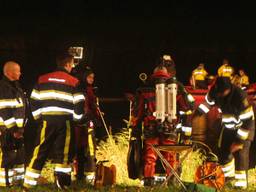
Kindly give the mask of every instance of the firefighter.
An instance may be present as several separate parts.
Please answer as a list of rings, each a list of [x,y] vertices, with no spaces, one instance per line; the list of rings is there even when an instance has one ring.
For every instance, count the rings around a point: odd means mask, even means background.
[[[231,83],[229,77],[218,77],[215,83],[208,93],[205,98],[205,103],[200,104],[197,113],[202,114],[208,113],[211,106],[216,105],[220,109],[222,117],[222,125],[218,142],[218,146],[220,150],[219,157],[220,162],[225,176],[227,180],[235,176],[235,187],[242,188],[247,188],[247,172],[249,165],[249,149],[252,141],[254,137],[255,124],[254,119],[254,114],[252,106],[248,103],[246,92]]]
[[[204,67],[204,64],[202,63],[201,62],[195,70],[193,70],[192,75],[192,79],[193,85],[195,89],[207,89],[207,83],[206,78],[208,74]]]
[[[85,98],[78,88],[79,81],[69,74],[71,71],[74,64],[74,60],[72,55],[64,53],[56,57],[56,62],[58,66],[56,71],[40,76],[31,94],[31,108],[33,117],[39,124],[39,128],[37,138],[37,144],[34,149],[32,157],[26,168],[24,183],[25,190],[35,186],[39,177],[50,150],[53,150],[53,163],[55,163],[55,169],[54,171],[56,186],[61,189],[67,188],[71,183],[71,167],[70,163],[73,158],[74,150],[74,138],[73,121],[79,121],[83,116],[83,107]]]
[[[244,89],[249,86],[249,77],[248,77],[243,69],[240,69],[239,72],[239,84],[242,89]]]
[[[232,79],[232,74],[233,76],[234,71],[233,67],[230,65],[228,60],[226,58],[225,60],[224,58],[223,63],[218,69],[218,76],[223,77],[230,77],[228,78]]]
[[[20,78],[21,72],[19,64],[13,61],[9,61],[4,64],[3,71],[4,75],[0,83],[0,187],[10,186],[23,179],[24,175],[24,145],[23,141],[24,123],[26,119],[26,98],[24,93],[18,82]]]
[[[176,74],[175,67],[173,60],[170,61],[170,57],[169,57],[163,58],[162,63],[157,67],[155,69],[151,77],[151,84],[149,83],[148,87],[144,87],[137,90],[137,93],[132,112],[132,122],[133,128],[132,133],[132,137],[138,138],[138,135],[142,134],[144,139],[143,150],[143,157],[144,163],[143,168],[144,182],[144,186],[151,186],[155,184],[155,168],[156,162],[158,158],[157,155],[152,148],[151,144],[163,145],[176,144],[180,142],[188,142],[190,138],[192,130],[191,126],[191,122],[189,119],[192,113],[192,102],[194,101],[192,96],[188,95],[183,86],[177,82],[174,75]],[[159,82],[169,82],[169,84],[178,85],[178,93],[175,98],[177,101],[177,110],[180,117],[181,117],[179,122],[176,117],[173,118],[171,123],[166,121],[164,123],[165,125],[162,124],[160,125],[155,113],[157,108],[158,100],[157,99],[155,85]],[[177,168],[178,159],[176,152],[163,152],[163,155],[172,167]],[[178,135],[177,137],[179,131],[181,131],[183,136],[178,142]],[[166,168],[166,174],[169,175],[171,170],[168,168]],[[167,58],[168,60],[166,63],[165,59]],[[176,115],[176,110],[174,106],[175,113],[173,110]],[[167,102],[171,102],[170,100]],[[174,105],[176,106],[176,102]]]
[[[77,179],[83,179],[85,174],[86,179],[89,183],[93,183],[95,178],[96,162],[96,147],[95,128],[99,126],[100,118],[99,113],[97,109],[97,98],[95,94],[95,87],[93,86],[94,82],[95,75],[93,71],[89,66],[84,66],[80,65],[76,67],[76,75],[80,81],[83,88],[83,92],[86,97],[84,108],[85,116],[86,121],[76,126],[76,157],[74,165],[75,173]]]

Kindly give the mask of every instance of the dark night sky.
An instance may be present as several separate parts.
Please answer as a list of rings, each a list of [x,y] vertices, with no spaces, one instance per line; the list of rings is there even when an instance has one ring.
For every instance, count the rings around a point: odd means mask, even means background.
[[[54,68],[54,58],[57,52],[73,45],[86,46],[86,61],[95,71],[101,96],[114,97],[122,96],[125,91],[134,91],[139,84],[138,76],[139,72],[151,72],[161,54],[170,53],[175,60],[177,68],[177,76],[182,82],[187,83],[192,69],[200,62],[205,62],[207,70],[213,75],[224,57],[229,59],[236,69],[243,67],[248,73],[253,81],[255,81],[256,49],[256,37],[255,12],[253,6],[239,1],[233,4],[219,4],[206,1],[171,1],[167,3],[159,1],[149,2],[127,1],[121,0],[99,1],[75,1],[65,2],[58,0],[53,1],[13,2],[0,0],[0,60],[1,66],[6,60],[14,59],[22,64],[23,72],[23,82],[26,88],[30,89],[37,76]]]

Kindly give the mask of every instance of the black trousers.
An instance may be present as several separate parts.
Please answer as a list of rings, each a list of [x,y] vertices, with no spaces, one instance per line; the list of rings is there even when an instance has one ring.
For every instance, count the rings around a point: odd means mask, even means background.
[[[224,128],[221,140],[221,144],[219,150],[219,160],[221,165],[224,165],[230,162],[234,159],[235,159],[235,170],[239,171],[242,170],[248,170],[249,166],[249,151],[251,143],[251,141],[247,140],[243,141],[243,149],[242,149],[238,151],[233,154],[231,153],[230,148],[232,144],[233,143],[237,141],[237,135],[236,137],[237,132],[238,131]]]
[[[76,150],[77,171],[77,175],[78,179],[82,178],[85,174],[87,176],[91,175],[95,175],[94,174],[96,170],[96,146],[95,133],[94,128],[92,128],[88,126],[79,126],[78,128],[77,126],[76,137],[77,141]]]
[[[56,182],[58,186],[66,185],[70,185],[71,179],[71,167],[70,162],[72,161],[74,154],[74,131],[70,121],[68,120],[54,117],[48,121],[43,121],[40,127],[39,132],[37,139],[37,144],[34,150],[33,149],[33,154],[31,159],[26,169],[25,177],[24,182],[24,187],[30,188],[37,185],[37,180],[39,177],[42,169],[48,157],[50,151],[52,150],[53,154],[52,160],[55,164],[55,170]]]
[[[58,164],[69,164],[71,161],[74,155],[74,131],[70,121],[68,120],[60,120],[56,119],[54,122],[54,120],[50,121],[43,121],[42,125],[40,127],[39,133],[37,139],[37,144],[33,152],[32,158],[31,159],[28,165],[28,167],[36,170],[42,170],[42,169],[50,151],[52,150],[53,154],[52,159],[53,159],[53,163]]]
[[[6,132],[1,135],[1,139],[0,144],[1,144],[0,153],[0,186],[7,186],[18,180],[22,179],[24,175],[24,165],[25,159],[24,161],[25,156],[24,149],[24,144],[23,139],[15,139],[12,134],[13,133],[8,130]]]

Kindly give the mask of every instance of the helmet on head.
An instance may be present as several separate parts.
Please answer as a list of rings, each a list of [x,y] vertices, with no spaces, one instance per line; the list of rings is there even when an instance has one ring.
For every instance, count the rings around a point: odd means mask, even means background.
[[[176,71],[175,64],[173,60],[170,55],[166,55],[166,54],[162,56],[162,64],[165,68],[166,67],[167,70],[171,78],[172,77],[176,75]]]
[[[160,65],[156,67],[153,72],[152,77],[152,78],[157,79],[161,79],[159,78],[165,79],[169,79],[171,77],[166,67],[162,65]]]

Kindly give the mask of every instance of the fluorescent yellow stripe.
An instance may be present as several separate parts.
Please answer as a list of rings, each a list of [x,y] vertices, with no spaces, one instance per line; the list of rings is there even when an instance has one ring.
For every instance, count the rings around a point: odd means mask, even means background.
[[[3,156],[2,149],[0,147],[0,169],[2,166],[2,160]]]
[[[41,94],[50,93],[54,92],[53,93],[61,94],[69,96],[71,96],[73,95],[67,92],[59,91],[53,89],[51,90],[46,90],[38,92]]]
[[[40,137],[40,141],[39,146],[38,144],[34,150],[33,155],[33,156],[30,163],[28,167],[31,168],[32,168],[35,160],[37,159],[40,148],[40,146],[44,143],[45,139],[45,135],[47,122],[45,121],[43,121],[43,127],[41,131]]]
[[[65,141],[64,154],[64,164],[67,164],[68,162],[69,146],[70,144],[71,134],[70,121],[66,121],[66,137]]]
[[[236,169],[235,173],[238,174],[246,174],[246,171],[245,170],[237,171]]]
[[[64,168],[70,168],[70,165],[66,164],[55,164],[55,167]]]
[[[71,113],[65,112],[43,112],[40,114],[45,115],[73,115]]]
[[[92,135],[90,132],[88,136],[89,151],[90,156],[94,156],[94,147],[93,142]],[[89,132],[93,130],[89,128],[89,129],[88,133]]]

